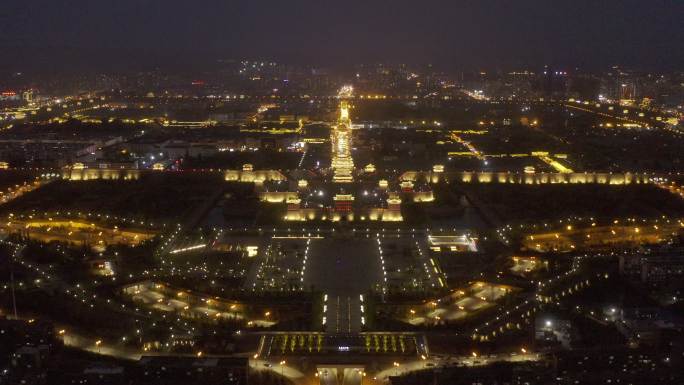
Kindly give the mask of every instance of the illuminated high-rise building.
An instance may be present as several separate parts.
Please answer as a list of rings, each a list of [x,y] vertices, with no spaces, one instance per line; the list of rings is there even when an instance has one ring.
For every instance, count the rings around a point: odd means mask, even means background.
[[[352,140],[351,123],[349,113],[350,105],[344,98],[349,96],[351,92],[350,88],[344,87],[340,94],[343,99],[340,103],[340,112],[337,122],[331,131],[332,161],[331,166],[333,170],[333,182],[348,183],[353,181],[353,175],[354,165],[351,153]]]
[[[635,104],[636,96],[636,84],[631,81],[626,81],[619,84],[619,101],[620,105],[626,106],[630,106]]]

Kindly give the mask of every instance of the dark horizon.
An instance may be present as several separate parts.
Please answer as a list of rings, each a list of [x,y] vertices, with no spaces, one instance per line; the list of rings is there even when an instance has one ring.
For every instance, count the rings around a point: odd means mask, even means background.
[[[156,67],[193,70],[210,66],[220,58],[268,60],[291,64],[335,67],[366,63],[434,64],[439,69],[505,69],[540,68],[545,65],[568,69],[599,70],[615,65],[650,71],[681,70],[684,66],[684,23],[679,19],[684,12],[684,3],[672,1],[581,1],[559,3],[534,0],[503,2],[430,1],[420,7],[410,1],[376,2],[369,5],[359,1],[328,4],[306,0],[287,2],[272,1],[232,2],[206,1],[201,4],[172,0],[163,2],[154,0],[141,1],[91,2],[76,0],[66,5],[53,2],[15,2],[5,5],[4,15],[0,15],[1,30],[0,49],[6,58],[0,66],[4,71],[119,71],[147,69]]]

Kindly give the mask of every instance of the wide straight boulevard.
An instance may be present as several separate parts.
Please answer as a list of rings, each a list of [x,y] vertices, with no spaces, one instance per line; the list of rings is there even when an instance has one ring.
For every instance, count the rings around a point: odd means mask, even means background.
[[[362,298],[369,290],[382,282],[382,271],[376,241],[372,238],[328,238],[312,241],[311,246],[309,263],[305,276],[305,287],[312,286],[326,295],[324,314],[326,331],[333,333],[351,333],[361,331],[363,324],[363,305]]]

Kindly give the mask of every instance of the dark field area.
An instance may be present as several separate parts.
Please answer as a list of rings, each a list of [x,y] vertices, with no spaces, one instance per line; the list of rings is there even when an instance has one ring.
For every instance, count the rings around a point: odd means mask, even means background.
[[[10,202],[2,207],[3,212],[57,211],[64,210],[110,214],[152,221],[180,220],[191,215],[213,197],[227,190],[245,188],[250,189],[251,185],[225,182],[220,174],[205,174],[165,173],[163,174],[143,174],[139,180],[127,181],[94,180],[73,182],[62,180],[50,184]]]
[[[598,218],[622,218],[631,216],[653,218],[662,216],[679,217],[684,215],[684,200],[668,192],[653,185],[631,185],[623,186],[592,184],[582,185],[554,184],[540,185],[494,184],[455,184],[453,189],[466,192],[476,203],[492,213],[505,223],[512,222],[559,219],[574,216],[592,216]]]

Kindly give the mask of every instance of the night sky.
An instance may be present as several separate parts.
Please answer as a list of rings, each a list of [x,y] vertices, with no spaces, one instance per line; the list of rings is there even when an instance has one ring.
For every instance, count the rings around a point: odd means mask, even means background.
[[[684,70],[684,1],[678,0],[469,0],[415,0],[347,0],[343,1],[311,0],[184,0],[3,0],[0,12],[0,46],[3,66],[65,66],[84,67],[185,63],[226,58],[272,59],[282,62],[323,65],[383,62],[428,63],[450,67],[515,68],[545,65],[600,69],[616,64],[645,69]]]

